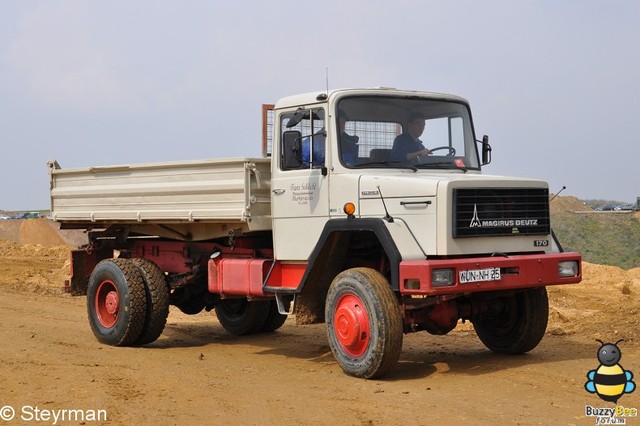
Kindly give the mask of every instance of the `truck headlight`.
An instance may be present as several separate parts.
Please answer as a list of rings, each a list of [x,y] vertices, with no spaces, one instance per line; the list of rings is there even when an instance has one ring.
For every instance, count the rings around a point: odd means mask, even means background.
[[[578,261],[562,261],[558,263],[558,273],[559,277],[574,277],[578,275]]]
[[[431,283],[433,287],[449,286],[454,284],[454,273],[453,269],[434,269],[431,273]]]

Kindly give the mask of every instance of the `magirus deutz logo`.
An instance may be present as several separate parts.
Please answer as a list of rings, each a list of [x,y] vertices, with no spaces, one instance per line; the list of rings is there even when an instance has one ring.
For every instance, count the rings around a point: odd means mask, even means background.
[[[472,228],[490,228],[513,227],[511,228],[522,226],[534,226],[538,225],[538,219],[485,219],[481,220],[478,216],[477,208],[477,204],[474,204],[474,210],[472,219],[471,219],[469,227]]]

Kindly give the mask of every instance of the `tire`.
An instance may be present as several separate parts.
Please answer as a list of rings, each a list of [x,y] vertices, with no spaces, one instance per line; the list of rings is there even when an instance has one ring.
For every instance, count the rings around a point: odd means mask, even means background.
[[[368,379],[380,378],[390,371],[397,363],[402,348],[403,334],[403,321],[397,299],[388,282],[379,272],[368,268],[354,268],[342,272],[336,276],[329,289],[326,300],[325,315],[329,345],[338,363],[347,375]]]
[[[169,298],[169,303],[173,304],[177,307],[184,313],[190,315],[194,315],[200,313],[206,306],[205,295],[206,297],[206,285],[201,286],[199,285],[195,287],[195,293],[193,285],[188,285],[190,286],[176,288],[171,294]]]
[[[268,301],[251,301],[240,299],[225,299],[218,302],[215,307],[215,311],[219,321],[223,328],[228,332],[237,336],[257,333],[264,325],[269,313],[270,305]]]
[[[145,286],[146,300],[147,300],[146,307],[145,323],[141,334],[135,343],[139,345],[147,344],[156,340],[163,332],[169,312],[169,290],[164,273],[156,264],[146,259],[138,258],[131,260],[141,272]]]
[[[103,343],[115,346],[130,346],[135,344],[144,329],[146,313],[146,297],[144,280],[138,267],[128,259],[107,259],[98,263],[92,272],[88,282],[87,301],[88,316],[92,331],[98,340]]]
[[[267,317],[264,324],[260,329],[261,332],[273,332],[281,327],[285,322],[288,316],[279,313],[276,300],[269,301],[269,309]]]
[[[176,305],[184,314],[191,315],[195,315],[199,313],[205,309],[206,305],[204,300],[191,300],[186,302]]]
[[[542,287],[532,289],[498,298],[489,312],[479,315],[472,319],[477,336],[487,348],[497,353],[508,354],[518,354],[528,352],[537,346],[544,336],[548,320],[548,298],[546,288]]]

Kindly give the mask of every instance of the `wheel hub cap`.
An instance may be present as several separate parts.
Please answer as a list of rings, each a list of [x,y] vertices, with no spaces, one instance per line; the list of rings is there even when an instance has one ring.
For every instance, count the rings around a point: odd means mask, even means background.
[[[106,280],[100,284],[95,294],[94,302],[94,306],[98,321],[104,328],[111,328],[116,324],[119,313],[119,293],[117,288],[113,282]]]
[[[364,353],[368,345],[370,338],[368,315],[360,299],[352,295],[347,295],[340,300],[336,309],[335,318],[335,328],[337,340],[346,352],[353,356],[359,356]]]
[[[113,315],[117,312],[118,308],[118,294],[114,291],[112,291],[107,294],[105,302],[106,311],[111,315]]]

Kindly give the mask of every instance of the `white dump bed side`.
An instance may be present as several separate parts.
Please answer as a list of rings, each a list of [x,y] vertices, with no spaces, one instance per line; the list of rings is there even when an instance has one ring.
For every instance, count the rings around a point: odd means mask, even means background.
[[[67,169],[61,169],[55,161],[49,161],[51,193],[51,214],[54,219],[70,227],[89,228],[97,224],[183,224],[209,222],[235,224],[244,224],[241,228],[252,230],[270,229],[270,158],[235,158],[230,159],[191,161]]]

